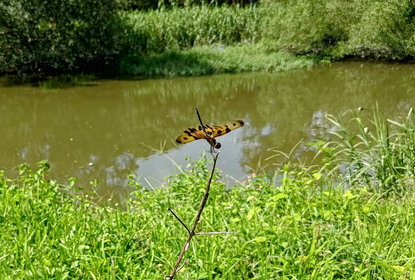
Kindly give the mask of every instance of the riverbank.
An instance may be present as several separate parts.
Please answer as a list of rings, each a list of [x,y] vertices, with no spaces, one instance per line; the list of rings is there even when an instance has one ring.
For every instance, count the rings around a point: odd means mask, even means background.
[[[107,6],[92,2],[86,6],[68,4],[73,13],[61,15],[59,9],[51,5],[49,14],[35,13],[21,0],[14,0],[19,9],[8,9],[4,11],[9,17],[2,18],[8,28],[0,31],[4,35],[0,43],[3,50],[0,54],[0,70],[1,74],[12,73],[22,75],[46,75],[73,72],[109,72],[115,75],[149,76],[154,75],[202,75],[226,72],[261,71],[278,71],[301,67],[309,67],[311,63],[297,63],[305,59],[315,65],[322,61],[335,61],[353,57],[405,62],[412,62],[415,56],[414,39],[415,27],[413,19],[415,15],[415,4],[411,1],[365,2],[358,1],[344,2],[319,0],[310,2],[295,0],[277,2],[265,1],[258,5],[243,7],[211,6],[175,7],[144,11],[125,11],[109,0]],[[217,56],[214,50],[225,50]],[[250,63],[245,63],[248,56]]]
[[[274,72],[287,71],[302,68],[309,68],[319,63],[318,59],[312,56],[297,56],[291,55],[285,52],[270,52],[267,48],[255,45],[226,46],[203,47],[195,47],[191,49],[182,51],[168,51],[161,54],[155,54],[145,57],[138,55],[127,55],[122,58],[120,65],[120,74],[128,76],[196,76],[225,73],[253,72],[257,71]]]
[[[412,278],[414,267],[415,233],[413,220],[415,200],[413,185],[413,143],[414,116],[412,109],[402,122],[385,121],[374,113],[374,127],[365,128],[357,112],[342,118],[327,116],[328,120],[337,126],[337,138],[330,143],[320,142],[313,145],[316,151],[325,155],[320,166],[297,166],[292,163],[276,170],[274,177],[254,174],[227,191],[219,172],[215,173],[208,202],[199,225],[199,231],[237,231],[236,235],[198,236],[185,256],[188,261],[179,276],[185,279],[269,279],[282,278],[313,279],[317,278],[330,279],[336,278],[357,279],[377,277],[387,279]],[[203,156],[199,161],[191,162],[181,174],[172,176],[159,188],[149,191],[141,187],[130,177],[131,198],[125,205],[112,204],[110,200],[103,201],[94,195],[77,191],[76,181],[71,179],[65,187],[48,179],[49,164],[40,162],[36,171],[30,170],[27,165],[21,165],[19,179],[10,179],[1,171],[0,176],[1,244],[2,258],[0,274],[5,280],[11,275],[20,279],[30,277],[55,278],[88,278],[113,279],[120,278],[157,279],[169,274],[186,237],[186,230],[168,212],[169,207],[186,223],[191,223],[204,191],[211,161]],[[343,126],[350,116],[356,129]]]

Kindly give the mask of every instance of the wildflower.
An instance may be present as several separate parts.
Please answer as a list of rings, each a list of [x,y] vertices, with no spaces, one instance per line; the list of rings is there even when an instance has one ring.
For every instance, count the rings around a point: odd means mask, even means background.
[[[257,177],[257,175],[258,174],[254,173],[253,172],[252,177],[256,178],[254,177]]]
[[[245,185],[246,185],[246,181],[243,181],[242,184]]]
[[[354,269],[355,272],[359,271],[359,269],[360,268],[356,267]]]

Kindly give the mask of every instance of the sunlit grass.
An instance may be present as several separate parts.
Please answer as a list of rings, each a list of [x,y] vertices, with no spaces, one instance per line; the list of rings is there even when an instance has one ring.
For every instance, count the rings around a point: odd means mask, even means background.
[[[414,182],[415,148],[415,118],[413,109],[410,109],[406,117],[399,121],[389,119],[385,120],[380,116],[378,111],[374,111],[369,120],[364,119],[358,112],[348,111],[345,115],[337,117],[330,115],[326,116],[328,121],[334,125],[336,129],[333,133],[334,137],[333,140],[327,143],[320,149],[323,153],[331,149],[331,155],[326,158],[327,162],[336,166],[342,166],[346,168],[344,174],[351,185],[358,184],[365,185],[388,194],[393,194],[401,196],[405,196],[408,189],[412,189]]]
[[[307,68],[313,66],[317,61],[311,57],[298,57],[282,52],[268,52],[267,49],[258,46],[244,45],[246,46],[218,47],[197,47],[184,51],[168,51],[162,54],[153,54],[148,56],[134,55],[129,55],[124,57],[121,63],[121,72],[128,75],[135,75],[152,76],[156,75],[179,76],[197,76],[218,73],[230,73],[260,71],[268,71],[272,72],[279,71],[284,71],[302,68]]]
[[[374,189],[357,184],[345,185],[339,178],[326,175],[317,169],[292,169],[287,165],[275,174],[283,179],[278,182],[267,176],[252,174],[245,183],[226,190],[218,171],[212,183],[210,196],[198,228],[199,231],[236,231],[237,235],[213,236],[197,236],[185,257],[189,260],[176,279],[355,279],[370,278],[395,279],[413,277],[415,242],[415,230],[414,221],[415,197],[411,188],[402,196],[385,196]],[[4,279],[58,278],[97,279],[159,279],[170,273],[187,235],[186,230],[168,213],[170,207],[187,225],[191,223],[203,195],[209,171],[209,160],[202,156],[201,160],[190,163],[182,173],[168,178],[163,186],[150,192],[132,181],[129,186],[134,190],[126,206],[97,204],[87,195],[74,192],[73,180],[67,188],[45,179],[49,165],[40,162],[38,171],[32,171],[24,164],[20,169],[21,174],[18,180],[9,180],[4,173],[0,173],[0,237],[1,260],[0,276]]]

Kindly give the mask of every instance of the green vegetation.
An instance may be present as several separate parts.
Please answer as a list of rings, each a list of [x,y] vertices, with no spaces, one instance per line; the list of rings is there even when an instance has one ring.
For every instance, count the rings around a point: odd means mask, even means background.
[[[372,125],[366,126],[356,113],[351,117],[358,128],[346,127],[349,118],[326,116],[337,128],[338,138],[330,142],[313,144],[324,157],[320,166],[302,167],[289,164],[277,171],[273,177],[254,174],[228,191],[221,181],[220,172],[215,173],[208,202],[198,228],[200,232],[215,231],[236,231],[237,235],[197,236],[185,257],[189,260],[176,279],[399,279],[414,279],[415,227],[414,217],[415,199],[413,184],[413,151],[415,120],[412,109],[407,118],[399,122],[391,121],[385,122],[375,113]],[[131,180],[130,187],[134,190],[127,204],[109,206],[93,197],[75,191],[74,180],[70,180],[69,186],[62,186],[46,178],[49,164],[40,162],[37,171],[31,171],[27,165],[21,165],[19,179],[10,180],[4,173],[0,172],[0,221],[1,251],[0,274],[3,279],[66,278],[87,279],[159,279],[169,274],[186,237],[186,231],[168,212],[169,207],[189,225],[198,208],[210,172],[207,158],[203,157],[198,161],[191,162],[180,174],[168,178],[163,186],[153,191],[146,190]]]
[[[258,41],[261,36],[261,20],[264,10],[255,7],[247,9],[232,7],[222,7],[202,6],[200,7],[165,9],[145,12],[141,11],[121,13],[123,24],[128,32],[127,38],[132,41],[128,41],[129,52],[143,54],[160,53],[169,50],[182,50],[197,46],[223,45],[228,46],[241,43],[248,44],[252,44]]]
[[[259,4],[242,6],[238,5],[228,6],[221,1],[207,4],[202,1],[156,1],[150,2],[123,0],[90,1],[86,4],[78,0],[59,5],[50,0],[37,3],[23,0],[9,0],[0,4],[0,56],[0,73],[38,74],[81,70],[96,71],[111,70],[114,74],[147,75],[170,74],[199,75],[227,71],[209,63],[188,63],[189,53],[204,57],[211,55],[213,49],[238,47],[241,55],[250,48],[259,50],[257,65],[271,52],[286,52],[293,56],[290,60],[296,62],[295,56],[308,56],[316,63],[328,60],[332,61],[352,57],[365,57],[390,60],[411,61],[415,56],[415,27],[414,23],[415,5],[412,0],[374,1],[318,0],[314,1],[298,0],[277,1],[265,0]],[[250,67],[239,63],[242,59],[232,60],[234,72],[279,69],[282,62],[274,57],[268,66]],[[183,71],[172,71],[170,64],[180,62],[181,57],[190,69]],[[145,67],[153,60],[158,61],[158,70],[141,71],[136,69]],[[248,1],[229,1],[235,4]],[[127,63],[132,67],[124,67]]]
[[[77,69],[91,69],[98,70],[120,52],[122,41],[119,34],[123,34],[117,10],[119,6],[115,0],[94,0],[88,1],[78,0],[59,2],[50,0],[42,1],[7,0],[0,3],[0,72],[40,74],[44,72],[59,72]]]
[[[263,48],[252,46],[233,46],[229,47],[197,47],[183,51],[168,51],[161,54],[156,54],[145,57],[138,55],[125,56],[121,62],[120,67],[121,73],[132,75],[139,75],[150,76],[157,75],[180,76],[197,76],[218,73],[230,73],[252,71],[285,71],[300,68],[310,67],[315,64],[315,60],[311,57],[296,57],[283,52],[270,52]]]
[[[224,5],[228,4],[229,5],[237,5],[241,6],[250,4],[252,0],[118,0],[122,5],[124,9],[143,10],[147,10],[156,9],[162,7],[185,7],[201,5],[205,4]],[[256,4],[257,0],[252,1]]]
[[[271,1],[272,12],[266,13],[264,37],[272,43],[276,49],[283,50],[296,54],[304,54],[311,53],[329,56],[334,59],[339,59],[350,56],[378,58],[383,59],[396,59],[401,60],[414,59],[413,43],[415,6],[414,2],[409,0],[403,1],[396,0],[388,1],[329,0],[305,1],[307,0]]]
[[[336,129],[335,135],[337,139],[325,146],[322,146],[321,152],[326,153],[331,164],[338,166],[343,164],[347,169],[346,174],[350,185],[369,185],[374,187],[385,195],[393,195],[404,196],[407,192],[412,190],[415,161],[415,152],[413,148],[415,145],[415,118],[413,108],[408,113],[407,119],[402,122],[397,122],[389,119],[387,123],[380,117],[378,111],[374,115],[373,121],[365,125],[363,120],[358,114],[351,112],[352,117],[350,122],[347,126],[342,118],[336,118],[330,115],[326,118],[335,125]],[[355,133],[351,133],[348,128],[351,124],[355,124],[354,129]],[[392,130],[389,126],[388,123],[392,124]]]

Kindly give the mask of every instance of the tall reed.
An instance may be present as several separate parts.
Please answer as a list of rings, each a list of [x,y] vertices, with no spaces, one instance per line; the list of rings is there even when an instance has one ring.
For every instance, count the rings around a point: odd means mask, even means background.
[[[247,43],[252,44],[258,41],[261,36],[260,22],[264,10],[255,6],[249,8],[227,7],[215,7],[204,5],[199,7],[166,9],[143,12],[144,11],[126,12],[120,13],[126,29],[128,44],[130,48],[129,52],[144,53],[162,52],[168,50],[178,50],[187,49],[195,46],[210,45],[214,44],[219,45],[233,45],[239,43]]]
[[[366,185],[372,187],[389,194],[392,192],[403,196],[407,188],[413,185],[414,181],[415,155],[415,119],[412,107],[407,116],[400,122],[388,119],[387,121],[383,120],[377,110],[373,111],[372,119],[368,122],[361,118],[361,114],[353,111],[348,111],[349,114],[337,117],[329,115],[325,118],[337,128],[332,134],[335,138],[324,147],[333,147],[335,150],[332,160],[336,162],[337,167],[344,167],[346,171],[344,172],[351,186],[356,185]],[[351,119],[346,118],[347,115],[351,115]]]

